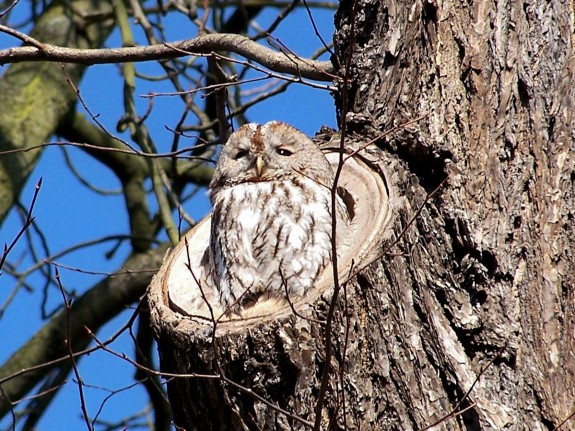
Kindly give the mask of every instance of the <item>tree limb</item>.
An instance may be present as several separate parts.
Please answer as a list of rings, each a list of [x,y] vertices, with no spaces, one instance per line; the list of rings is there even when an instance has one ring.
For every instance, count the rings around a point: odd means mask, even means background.
[[[205,34],[192,39],[168,43],[146,46],[103,49],[77,49],[45,44],[41,44],[43,49],[33,46],[25,46],[0,50],[0,65],[11,63],[38,61],[58,62],[90,65],[123,62],[136,62],[175,58],[190,55],[206,55],[216,51],[227,51],[236,53],[256,62],[276,72],[286,73],[320,81],[332,81],[334,77],[334,71],[331,63],[312,60],[307,60],[284,53],[279,53],[263,46],[242,35],[225,34]]]

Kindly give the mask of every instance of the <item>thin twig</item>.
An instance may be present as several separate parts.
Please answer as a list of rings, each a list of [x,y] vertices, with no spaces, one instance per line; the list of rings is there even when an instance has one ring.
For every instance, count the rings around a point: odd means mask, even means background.
[[[311,9],[309,4],[310,3],[305,0],[303,0],[303,3],[308,14],[311,23],[315,33],[317,37],[321,42],[324,47],[325,47],[326,51],[330,53],[330,55],[333,55],[333,53],[330,49],[328,45],[323,38],[318,29],[312,14]]]
[[[354,1],[350,13],[350,37],[349,50],[347,54],[343,83],[342,100],[342,115],[340,121],[341,126],[340,147],[338,164],[334,178],[334,183],[331,189],[332,205],[331,204],[332,216],[332,264],[334,288],[327,315],[325,331],[325,349],[324,368],[322,372],[319,392],[315,408],[315,418],[313,430],[320,431],[321,427],[323,406],[326,398],[330,374],[332,351],[332,328],[340,286],[339,282],[337,248],[336,249],[337,217],[337,184],[343,168],[344,160],[344,149],[346,136],[346,132],[348,103],[348,85],[351,74],[351,63],[354,50],[355,36],[355,8],[356,4]]]
[[[101,341],[99,345],[71,353],[74,358],[89,354],[101,349],[103,345],[104,347],[112,343],[132,325],[137,315],[138,308],[136,308],[136,312],[132,315],[126,324],[124,325],[105,341]],[[64,356],[46,362],[22,369],[10,375],[0,378],[0,388],[1,390],[2,384],[12,379],[43,368],[52,367],[71,358],[69,352]]]
[[[9,253],[14,247],[18,241],[33,222],[34,218],[32,214],[38,195],[42,185],[42,179],[41,177],[36,185],[32,201],[29,208],[27,212],[25,221],[22,227],[14,239],[9,245],[5,244],[4,246],[4,250],[0,259],[0,273]]]
[[[573,412],[557,425],[552,431],[557,431],[561,428],[569,421],[575,417],[575,409]]]
[[[64,73],[66,81],[75,93],[78,100],[82,106],[92,119],[100,128],[103,132],[107,134],[110,138],[124,145],[131,150],[137,151],[125,141],[109,132],[105,126],[100,122],[98,118],[99,114],[95,116],[84,100],[78,87],[70,76],[64,64],[60,63],[60,67]]]
[[[166,158],[178,156],[182,154],[189,153],[194,147],[186,147],[174,152],[156,153],[141,151],[131,148],[129,149],[113,148],[105,146],[101,146],[85,143],[56,141],[41,144],[20,149],[4,150],[0,151],[0,156],[2,155],[20,153],[24,153],[45,147],[56,146],[69,146],[101,151],[114,152],[148,158]],[[207,162],[213,162],[212,160],[201,157],[193,156],[186,156],[185,159],[190,159]]]
[[[45,50],[46,46],[37,40],[30,36],[20,32],[10,27],[0,24],[0,32],[5,33],[14,37],[22,41],[23,42],[33,46],[41,51]]]
[[[63,299],[66,311],[66,337],[65,341],[68,353],[68,357],[70,360],[77,382],[82,413],[88,430],[93,431],[93,427],[88,414],[83,388],[83,380],[78,370],[72,346],[73,342],[71,339],[71,328],[72,324],[71,319],[71,300],[69,300],[62,285],[58,269],[56,267],[55,276],[59,286]]]

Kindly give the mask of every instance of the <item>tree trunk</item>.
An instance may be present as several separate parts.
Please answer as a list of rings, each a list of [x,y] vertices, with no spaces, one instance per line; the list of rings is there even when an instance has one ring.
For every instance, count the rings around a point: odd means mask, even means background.
[[[186,429],[315,429],[449,430],[556,429],[575,412],[574,306],[575,301],[574,214],[575,65],[573,12],[566,3],[473,3],[463,8],[460,2],[418,3],[343,1],[336,17],[336,57],[342,79],[336,98],[338,109],[347,114],[342,125],[348,146],[375,141],[369,151],[386,166],[388,185],[402,196],[393,207],[393,238],[382,237],[378,259],[354,263],[370,265],[340,288],[330,332],[325,329],[333,288],[315,300],[307,319],[295,314],[255,325],[245,324],[231,335],[210,331],[198,332],[186,317],[169,308],[168,296],[152,292],[152,311],[164,372],[181,375],[170,377],[168,387],[176,423]],[[330,359],[327,386],[321,387],[326,357]]]
[[[353,365],[359,361],[358,330],[364,336],[367,327],[349,328],[351,321],[365,321],[365,300],[359,292],[347,298],[352,285],[349,276],[362,271],[358,262],[368,263],[379,258],[381,242],[392,234],[389,229],[394,206],[400,202],[386,181],[385,169],[369,161],[370,152],[358,149],[357,153],[345,161],[338,184],[353,218],[351,224],[339,224],[337,272],[343,287],[334,288],[333,267],[328,267],[318,279],[314,288],[303,297],[293,298],[291,304],[283,303],[280,298],[261,299],[238,315],[225,315],[218,302],[219,295],[205,280],[207,262],[204,258],[210,235],[210,221],[209,216],[196,226],[170,254],[149,289],[150,308],[159,343],[163,370],[172,374],[185,375],[189,378],[175,378],[167,384],[171,401],[175,406],[175,423],[185,429],[241,430],[262,429],[306,429],[311,427],[321,404],[326,403],[329,409],[320,424],[330,421],[342,400],[337,384],[341,370],[337,358],[351,357]],[[363,400],[356,406],[367,410],[372,403],[371,395],[361,389]],[[326,149],[328,159],[336,169],[339,163],[339,151]],[[337,297],[335,313],[330,310],[335,291],[342,291]],[[323,376],[324,363],[330,363],[330,370]]]
[[[473,3],[466,7],[455,1],[417,4],[364,2],[342,5],[336,21],[340,64],[352,64],[347,123],[347,132],[378,140],[378,147],[397,158],[406,179],[402,187],[412,208],[417,208],[424,194],[442,186],[417,216],[413,240],[407,236],[394,251],[408,253],[384,263],[387,276],[372,281],[394,305],[384,325],[395,338],[386,340],[386,355],[390,362],[389,374],[383,377],[392,386],[385,392],[398,429],[422,428],[453,411],[468,410],[446,424],[446,429],[482,429],[554,429],[575,411],[574,307],[575,261],[573,256],[574,160],[575,121],[573,116],[574,88],[573,11],[567,3],[514,2]],[[350,37],[349,22],[354,15],[355,37]]]

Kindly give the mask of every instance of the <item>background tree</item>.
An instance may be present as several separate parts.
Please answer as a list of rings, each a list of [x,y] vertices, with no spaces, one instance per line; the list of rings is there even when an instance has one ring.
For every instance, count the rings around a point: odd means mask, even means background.
[[[306,395],[318,407],[325,401],[327,409],[292,410],[286,413],[271,409],[295,427],[361,429],[443,429],[569,429],[575,406],[573,338],[575,273],[573,253],[574,159],[575,122],[573,116],[575,58],[573,46],[574,22],[570,5],[558,2],[492,3],[402,3],[359,1],[343,1],[336,15],[334,70],[336,107],[345,145],[373,143],[370,151],[387,166],[387,178],[398,191],[393,240],[382,244],[382,256],[347,285],[346,295],[340,295],[332,332],[318,335],[314,351],[321,352],[327,339],[343,349],[331,357],[328,389]],[[149,258],[149,235],[133,235],[131,259]],[[147,154],[145,134],[127,106],[125,125],[133,129],[134,142]],[[153,178],[162,162],[144,157],[145,172]],[[224,68],[223,75],[210,64],[216,84],[232,74]],[[145,286],[150,277],[129,275],[129,281]],[[315,369],[322,371],[325,357],[316,354]],[[246,424],[251,410],[237,413]],[[215,127],[217,112],[213,112],[208,123]],[[137,294],[122,301],[134,301],[143,290]],[[1,381],[6,393],[6,384],[20,379]],[[169,228],[169,218],[164,215],[162,222]],[[206,133],[202,138],[209,142],[214,138]],[[106,157],[125,155],[106,152]],[[147,216],[150,226],[157,220]]]

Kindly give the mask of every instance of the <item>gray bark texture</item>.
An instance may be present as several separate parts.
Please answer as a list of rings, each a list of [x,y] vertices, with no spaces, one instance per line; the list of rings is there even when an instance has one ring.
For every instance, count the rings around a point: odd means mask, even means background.
[[[152,313],[164,372],[170,373],[168,388],[176,424],[184,429],[243,430],[305,429],[340,430],[546,430],[574,428],[575,396],[575,279],[574,236],[575,69],[573,4],[565,2],[471,2],[465,5],[455,1],[409,3],[388,1],[343,1],[336,16],[335,58],[341,79],[335,103],[346,116],[342,125],[348,145],[374,142],[369,153],[385,166],[387,181],[403,197],[393,220],[394,237],[381,242],[379,258],[340,288],[330,333],[325,326],[333,288],[316,300],[309,319],[294,316],[260,323],[232,336],[193,332],[185,317],[167,310],[168,298],[151,294]],[[327,356],[329,360],[329,382],[323,390],[321,384]],[[332,354],[327,354],[326,340],[331,340]]]
[[[29,63],[12,64],[0,78],[0,145],[0,226],[17,199],[29,176],[33,171],[42,152],[41,146],[46,143],[73,110],[77,101],[77,95],[72,86],[78,84],[85,70],[85,66],[67,64],[65,66],[54,63],[33,64]],[[75,48],[92,48],[101,46],[110,33],[113,23],[110,19],[93,22],[87,22],[84,16],[111,11],[111,5],[107,2],[95,2],[87,0],[74,0],[72,1],[54,1],[37,20],[30,36],[45,43]]]

